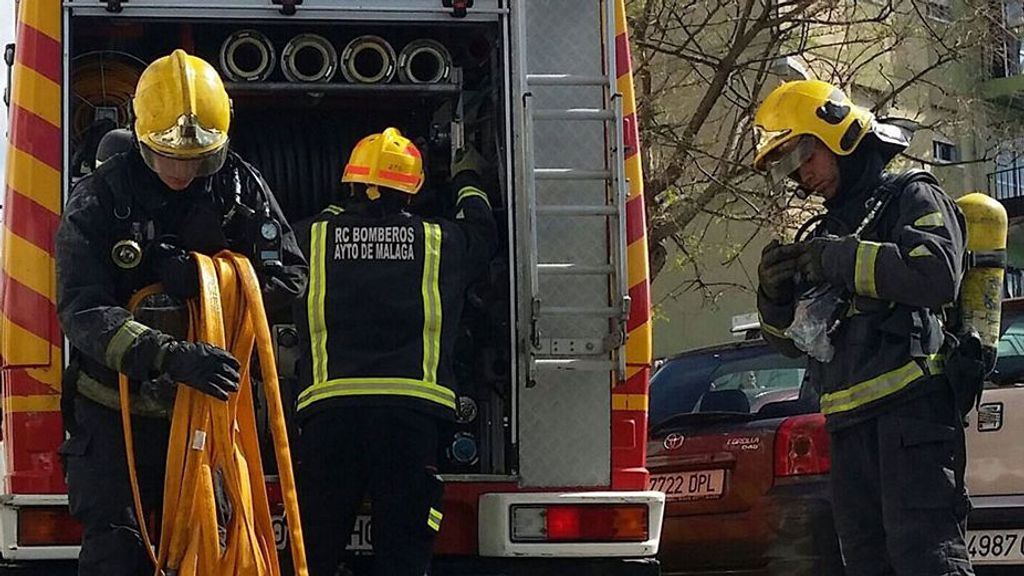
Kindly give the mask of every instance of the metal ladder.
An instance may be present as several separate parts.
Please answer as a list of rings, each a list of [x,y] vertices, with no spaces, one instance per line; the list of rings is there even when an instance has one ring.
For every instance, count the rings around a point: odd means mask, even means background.
[[[616,88],[615,2],[606,0],[604,14],[604,75],[591,76],[526,72],[526,91],[524,97],[526,136],[524,143],[528,226],[529,279],[532,298],[531,305],[529,382],[534,383],[538,370],[577,370],[614,372],[615,382],[625,379],[625,361],[624,346],[630,305],[626,256],[626,204],[628,184],[623,173],[624,159],[622,99]],[[607,260],[597,265],[573,261],[541,262],[538,238],[538,220],[542,218],[579,217],[602,219],[606,224]],[[535,128],[539,123],[561,121],[570,126],[580,123],[600,122],[604,129],[603,150],[604,166],[571,166],[538,168],[535,159],[557,157],[535,139]],[[600,305],[547,306],[542,287],[542,277],[605,277],[608,287],[608,300]],[[560,88],[588,89],[588,95],[599,94],[604,107],[576,107],[552,109],[535,109],[534,90],[556,90]],[[538,186],[539,182],[555,186],[563,182],[593,182],[593,197],[601,203],[569,205],[548,203]],[[545,335],[540,325],[545,318],[602,317],[608,320],[608,330],[601,334]]]

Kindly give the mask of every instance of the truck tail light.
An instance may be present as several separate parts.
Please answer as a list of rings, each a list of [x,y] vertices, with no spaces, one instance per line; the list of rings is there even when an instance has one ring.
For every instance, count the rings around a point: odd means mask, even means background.
[[[830,469],[830,441],[825,426],[825,416],[821,414],[806,414],[790,417],[783,421],[776,434],[774,449],[774,472],[776,477],[788,477],[806,475],[815,475],[828,473]]]
[[[512,507],[512,542],[642,542],[649,539],[648,510],[647,505],[525,505]]]
[[[69,513],[67,507],[23,507],[18,512],[18,534],[17,539],[19,546],[69,546],[81,544],[82,532],[82,527]]]

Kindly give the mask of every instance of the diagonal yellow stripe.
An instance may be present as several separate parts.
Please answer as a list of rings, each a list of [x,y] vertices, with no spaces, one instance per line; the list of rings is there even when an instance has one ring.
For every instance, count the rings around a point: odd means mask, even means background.
[[[0,316],[0,334],[2,334],[2,351],[4,360],[8,366],[44,366],[51,363],[54,358],[60,359],[60,351],[52,347],[49,342],[15,323],[5,316]],[[59,388],[59,378],[54,378],[49,372],[43,373],[43,369],[30,371],[30,375],[53,388]],[[46,376],[45,380],[39,376]]]
[[[46,297],[53,303],[52,283],[54,268],[54,259],[44,250],[4,228],[3,233],[3,243],[4,269],[10,277],[36,292]]]
[[[61,2],[30,0],[20,2],[19,20],[55,40],[60,42],[61,36]]]
[[[57,128],[61,126],[61,113],[60,86],[30,68],[16,62],[14,67],[12,103],[42,118]]]
[[[27,374],[34,379],[45,384],[51,388],[58,391],[62,388],[61,380],[62,376],[62,350],[55,347],[50,347],[50,361],[49,366],[37,368],[30,368],[26,370]]]
[[[612,410],[647,411],[648,407],[648,396],[644,394],[612,394]]]
[[[4,413],[10,413],[37,412],[54,412],[60,410],[60,396],[53,393],[52,395],[15,396],[4,397],[3,401]]]
[[[61,214],[61,183],[60,172],[27,153],[12,146],[7,146],[8,154],[6,181],[9,187],[55,214]]]

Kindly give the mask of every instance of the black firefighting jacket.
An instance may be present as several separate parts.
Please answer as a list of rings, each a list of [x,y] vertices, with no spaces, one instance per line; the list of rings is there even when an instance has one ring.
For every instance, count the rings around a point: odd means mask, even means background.
[[[447,420],[454,417],[456,402],[452,356],[467,285],[482,273],[496,249],[496,228],[487,197],[470,179],[460,187],[466,172],[456,179],[458,194],[455,219],[424,218],[401,211],[383,216],[354,213],[339,206],[331,206],[298,232],[310,261],[310,288],[303,308],[294,314],[302,343],[298,369],[300,388],[297,405],[300,421],[333,405],[403,405]]]
[[[257,267],[266,306],[271,310],[288,306],[306,288],[307,266],[293,233],[267,185],[257,171],[231,152],[224,167],[212,177],[197,179],[186,191],[170,191],[143,162],[135,150],[111,158],[73,187],[56,238],[57,306],[60,322],[73,348],[72,359],[80,364],[81,378],[89,382],[78,390],[98,401],[96,383],[115,388],[119,371],[132,378],[133,393],[141,383],[155,377],[154,362],[160,340],[166,338],[161,332],[138,321],[125,307],[136,291],[159,280],[149,254],[150,247],[159,239],[189,250],[212,255],[225,247],[253,258],[252,236],[239,204],[256,211],[268,206],[272,217],[282,226],[281,266]],[[116,265],[111,251],[116,243],[134,238],[145,249],[141,265],[126,270]]]
[[[852,234],[865,218],[877,188],[894,177],[887,174],[826,203],[827,215],[819,234],[841,236],[841,241],[827,245],[822,254],[823,269],[830,284],[844,288],[849,300],[838,313],[839,326],[830,338],[836,353],[828,364],[809,359],[809,378],[821,395],[821,411],[827,416],[829,429],[838,429],[877,414],[883,407],[926,391],[932,376],[942,372],[943,308],[956,300],[964,264],[966,224],[960,209],[929,174],[912,180],[901,190],[890,190],[891,200],[859,239]],[[795,302],[772,302],[759,289],[758,306],[764,336],[784,352],[794,355],[799,353],[784,332],[794,318]]]

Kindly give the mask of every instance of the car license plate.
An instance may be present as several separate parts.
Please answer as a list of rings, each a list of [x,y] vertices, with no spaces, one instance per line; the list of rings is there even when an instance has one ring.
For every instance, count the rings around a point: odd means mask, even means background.
[[[668,501],[682,501],[720,498],[724,492],[725,469],[681,472],[666,474],[651,474],[649,488],[652,490],[664,492]]]
[[[981,565],[990,564],[1024,564],[1024,529],[1007,529],[1005,530],[968,530],[966,537],[968,550],[972,563]]]

